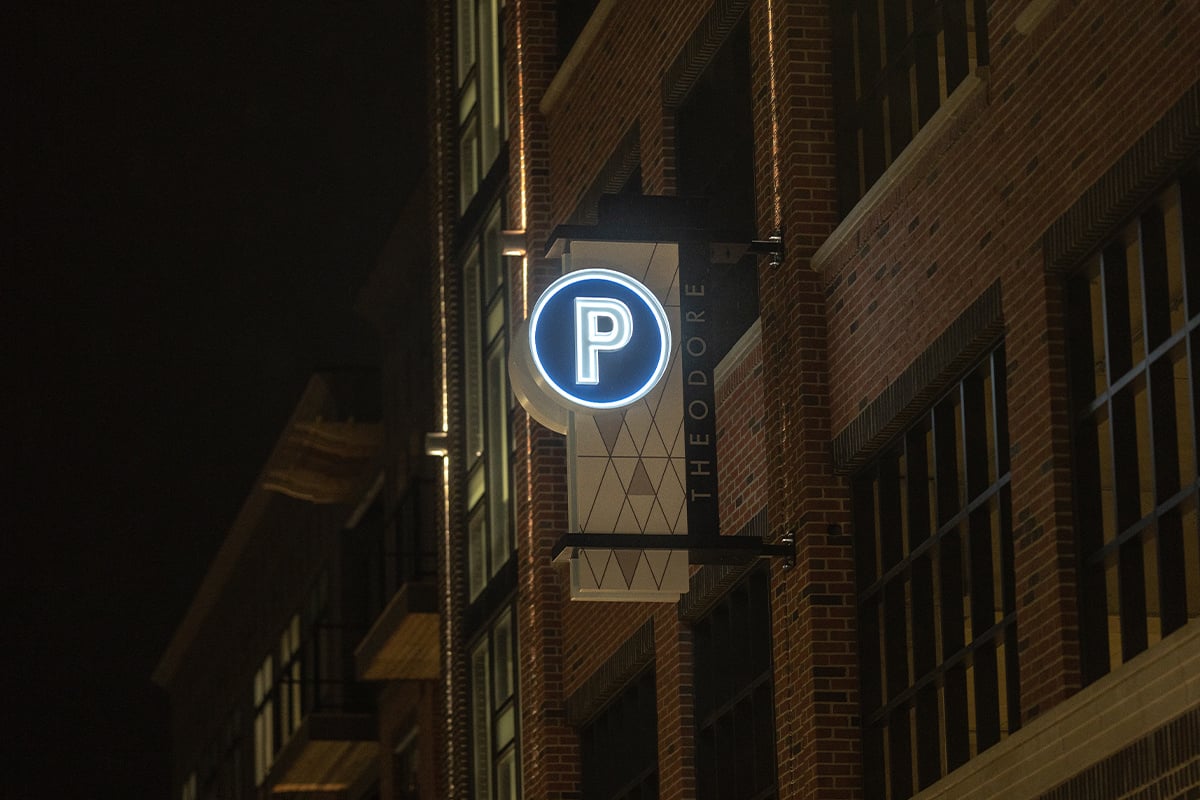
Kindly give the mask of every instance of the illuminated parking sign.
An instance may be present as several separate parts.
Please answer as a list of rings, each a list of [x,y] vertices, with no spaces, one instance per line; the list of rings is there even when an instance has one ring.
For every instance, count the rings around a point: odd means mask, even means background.
[[[613,409],[628,405],[646,395],[665,374],[671,349],[671,337],[666,313],[660,302],[644,285],[627,275],[608,269],[586,269],[568,273],[550,285],[534,306],[529,323],[529,344],[535,367],[549,387],[573,404],[595,409]]]

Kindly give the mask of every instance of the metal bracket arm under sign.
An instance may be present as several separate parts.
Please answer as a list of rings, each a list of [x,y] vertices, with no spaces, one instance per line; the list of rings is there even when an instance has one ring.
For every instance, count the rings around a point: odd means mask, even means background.
[[[774,544],[756,536],[707,536],[667,534],[585,533],[565,534],[556,542],[552,551],[552,560],[558,563],[570,559],[579,549],[600,548],[616,550],[635,549],[685,551],[690,564],[745,564],[760,558],[783,558],[783,569],[789,569],[796,564],[795,532],[789,530]]]

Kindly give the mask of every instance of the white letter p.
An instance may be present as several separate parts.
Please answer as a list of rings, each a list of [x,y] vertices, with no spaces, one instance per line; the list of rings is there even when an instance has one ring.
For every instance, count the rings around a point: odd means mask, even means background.
[[[598,356],[601,351],[617,351],[625,347],[631,339],[633,331],[632,315],[628,306],[619,300],[608,298],[576,297],[575,302],[576,383],[594,385],[599,383],[599,361]],[[599,322],[602,318],[611,322],[611,329],[600,331]]]

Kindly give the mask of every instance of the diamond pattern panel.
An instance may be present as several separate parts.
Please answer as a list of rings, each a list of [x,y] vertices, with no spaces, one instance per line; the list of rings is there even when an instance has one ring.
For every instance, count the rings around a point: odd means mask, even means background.
[[[572,242],[572,268],[599,267],[616,268],[641,280],[660,299],[669,316],[674,348],[666,375],[652,391],[625,410],[593,416],[572,415],[568,437],[571,529],[582,533],[686,533],[683,420],[683,376],[679,353],[680,331],[678,266],[678,248],[675,244]],[[666,551],[587,549],[572,561],[572,596],[577,599],[644,601],[649,600],[674,601],[688,589],[687,553]]]

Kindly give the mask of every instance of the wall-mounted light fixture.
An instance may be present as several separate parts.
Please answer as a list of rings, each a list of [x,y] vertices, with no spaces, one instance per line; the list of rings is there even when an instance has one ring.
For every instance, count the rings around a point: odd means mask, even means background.
[[[527,252],[526,243],[526,234],[525,230],[501,230],[499,236],[501,256],[514,256],[518,257],[525,256]]]
[[[449,455],[448,444],[448,435],[444,430],[425,433],[425,451],[426,455],[436,457],[445,457]]]

